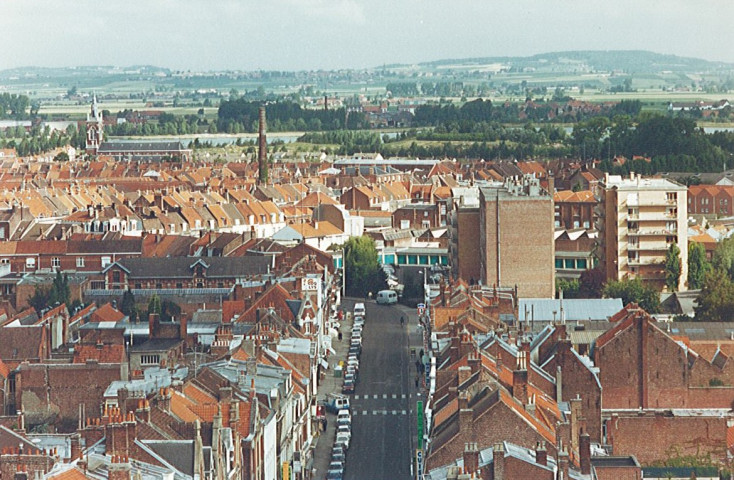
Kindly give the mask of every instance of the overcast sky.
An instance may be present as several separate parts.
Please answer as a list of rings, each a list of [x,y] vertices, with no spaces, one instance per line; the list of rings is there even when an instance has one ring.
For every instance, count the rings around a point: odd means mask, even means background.
[[[0,0],[0,29],[4,43],[0,57],[0,69],[24,66],[129,65],[146,64],[185,70],[305,70],[374,67],[384,64],[485,56],[522,56],[553,51],[583,50],[639,49],[734,63],[734,0],[259,0]]]

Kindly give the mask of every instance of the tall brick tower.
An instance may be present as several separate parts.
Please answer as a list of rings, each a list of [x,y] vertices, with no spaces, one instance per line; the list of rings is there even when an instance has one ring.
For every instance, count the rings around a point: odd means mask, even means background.
[[[259,126],[258,149],[258,165],[259,169],[258,176],[258,181],[261,185],[267,183],[268,177],[267,154],[266,129],[266,111],[264,106],[259,107]]]

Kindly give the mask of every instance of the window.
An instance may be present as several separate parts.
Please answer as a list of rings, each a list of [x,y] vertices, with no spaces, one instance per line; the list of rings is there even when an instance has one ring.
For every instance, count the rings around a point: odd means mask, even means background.
[[[134,286],[135,289],[142,289],[142,284],[140,283],[135,283]]]
[[[153,354],[149,355],[142,355],[141,358],[141,365],[156,365],[160,364],[160,355],[156,354]]]
[[[217,288],[225,288],[224,286],[224,282],[218,282],[217,284]]]
[[[112,272],[112,277],[113,283],[120,283],[121,281],[121,275],[119,270],[116,270]]]
[[[26,260],[26,268],[35,268],[36,266],[36,258],[34,257],[27,257]]]
[[[156,289],[162,289],[163,287],[162,288],[162,283],[156,283],[155,286]]]
[[[424,211],[424,215],[422,216],[427,217],[428,217],[428,211]]]
[[[408,255],[408,264],[411,265],[415,265],[418,263],[417,260],[417,255]]]
[[[429,257],[425,255],[420,255],[419,258],[419,264],[424,265],[428,265],[429,263]]]
[[[176,284],[176,288],[178,289],[182,289],[183,288],[183,284],[181,282],[177,282]]]
[[[573,259],[565,259],[564,262],[564,268],[567,269],[574,269],[575,267],[575,260]]]
[[[410,227],[410,221],[408,220],[400,220],[400,228],[403,229],[409,229]]]
[[[76,260],[76,267],[79,268],[83,268],[85,265],[85,261],[84,257],[77,257]]]
[[[563,267],[563,259],[555,259],[555,268],[558,269],[562,269]]]
[[[52,267],[55,268],[60,268],[60,258],[58,257],[54,257],[52,260]]]
[[[576,267],[577,269],[586,270],[587,268],[587,260],[585,259],[577,259],[576,262]]]
[[[4,264],[9,264],[9,259],[7,258],[3,258],[1,259],[0,260],[0,264],[6,265]]]
[[[109,256],[102,256],[101,259],[101,264],[102,268],[104,268],[111,264],[111,257]]]
[[[402,254],[398,254],[397,259],[397,263],[400,265],[404,265],[407,263],[406,259],[406,255]]]

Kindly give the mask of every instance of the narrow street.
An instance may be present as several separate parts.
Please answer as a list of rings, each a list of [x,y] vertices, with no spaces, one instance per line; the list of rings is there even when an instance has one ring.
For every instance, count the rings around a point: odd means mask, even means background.
[[[350,480],[374,479],[378,478],[409,479],[411,474],[411,461],[415,440],[411,438],[412,425],[414,421],[417,392],[415,385],[416,371],[409,344],[409,328],[414,342],[418,337],[415,332],[416,318],[414,312],[400,305],[390,306],[378,305],[373,302],[365,302],[367,314],[363,336],[363,349],[360,361],[359,381],[352,399],[352,413],[353,417],[351,445],[347,455],[345,479]],[[400,319],[401,315],[410,320],[401,326]],[[345,303],[351,309],[353,302]]]

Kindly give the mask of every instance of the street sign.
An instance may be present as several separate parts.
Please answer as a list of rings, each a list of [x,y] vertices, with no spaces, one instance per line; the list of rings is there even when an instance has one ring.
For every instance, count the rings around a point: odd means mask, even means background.
[[[318,278],[305,277],[301,279],[301,291],[319,291],[319,285],[320,279]]]
[[[417,306],[417,312],[419,316],[423,315],[425,311],[425,304],[423,303],[419,303]]]
[[[419,449],[422,449],[423,445],[424,421],[423,402],[419,400],[417,403],[417,444]]]
[[[423,453],[422,449],[417,449],[415,454],[416,464],[416,480],[420,480],[422,478],[423,468]]]

